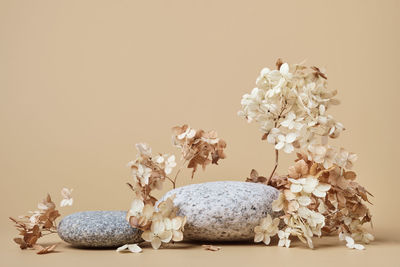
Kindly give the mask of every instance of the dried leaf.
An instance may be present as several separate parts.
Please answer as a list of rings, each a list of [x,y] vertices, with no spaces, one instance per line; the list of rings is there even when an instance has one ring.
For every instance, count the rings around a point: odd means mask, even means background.
[[[46,254],[50,253],[54,251],[58,244],[54,244],[50,246],[42,247],[41,245],[37,245],[33,248],[40,250],[39,251],[35,253],[40,255],[42,254]]]
[[[250,174],[250,178],[248,178],[247,177],[246,182],[261,183],[267,183],[268,179],[266,177],[260,176],[259,176],[258,172],[254,169],[253,168]]]
[[[221,247],[210,245],[202,245],[202,247],[206,250],[213,251],[217,251],[221,250]]]
[[[352,171],[347,171],[346,173],[345,171],[344,178],[350,180],[355,180],[356,176],[356,173]]]

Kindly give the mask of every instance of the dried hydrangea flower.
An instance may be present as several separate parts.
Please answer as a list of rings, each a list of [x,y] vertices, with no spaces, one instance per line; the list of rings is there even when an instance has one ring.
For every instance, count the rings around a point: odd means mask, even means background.
[[[284,229],[280,233],[281,240],[280,245],[289,245],[288,235],[295,236],[313,249],[312,237],[324,234],[342,233],[347,236],[351,247],[360,247],[349,239],[366,243],[373,241],[373,236],[362,225],[371,221],[371,215],[364,202],[369,202],[368,198],[369,192],[355,181],[356,173],[350,170],[357,159],[357,155],[342,148],[333,147],[328,144],[329,138],[337,138],[344,129],[343,125],[328,114],[329,107],[340,103],[334,98],[338,91],[330,89],[327,85],[327,76],[317,67],[308,67],[301,64],[290,65],[279,59],[276,64],[277,70],[266,68],[262,69],[256,81],[256,87],[248,94],[243,95],[241,102],[242,108],[238,114],[250,122],[258,123],[263,134],[262,139],[274,145],[275,151],[275,165],[268,179],[253,171],[246,181],[264,183],[275,187],[281,192],[278,198],[272,205],[274,211],[283,211]],[[278,164],[278,156],[280,150],[290,153],[296,150],[298,158],[293,166],[289,167],[288,175],[275,175]]]
[[[37,244],[38,239],[45,235],[57,233],[57,225],[56,220],[60,215],[59,211],[56,209],[56,205],[51,198],[49,194],[47,194],[46,198],[37,204],[38,210],[29,213],[30,215],[19,216],[18,219],[10,217],[9,218],[14,224],[19,233],[22,237],[14,238],[14,242],[19,245],[21,249],[32,248],[38,250],[36,254],[46,254],[52,252],[56,248],[57,244],[43,247],[43,246]],[[71,190],[63,188],[61,192],[64,199],[61,202],[61,206],[72,205]]]
[[[146,241],[151,242],[151,244],[154,249],[158,249],[161,245],[162,241],[164,243],[168,243],[171,241],[172,237],[172,232],[169,230],[167,230],[164,221],[153,221],[151,225],[151,229],[144,232],[143,231],[142,238]]]
[[[223,159],[226,157],[224,150],[226,147],[226,142],[218,137],[217,132],[213,131],[195,130],[186,125],[181,126],[177,126],[173,128],[173,137],[172,135],[173,144],[181,150],[183,159],[186,164],[187,161],[187,167],[193,169],[192,174],[192,178],[200,165],[204,170],[208,164],[218,164],[219,159]]]
[[[254,230],[255,233],[254,242],[259,243],[257,242],[262,242],[266,245],[269,245],[270,241],[270,237],[276,235],[278,231],[278,227],[280,220],[279,218],[274,218],[273,220],[270,214],[268,214],[267,217],[263,218],[258,226],[255,227]]]

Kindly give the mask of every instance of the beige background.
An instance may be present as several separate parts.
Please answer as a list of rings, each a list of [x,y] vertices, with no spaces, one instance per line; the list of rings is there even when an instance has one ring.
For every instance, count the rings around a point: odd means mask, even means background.
[[[359,265],[369,266],[384,260],[386,266],[400,266],[393,253],[399,252],[399,179],[397,169],[399,163],[398,118],[400,43],[400,1],[71,1],[8,1],[0,0],[0,142],[1,260],[7,266],[47,266],[79,264],[92,264],[109,266],[114,263],[153,267],[156,262],[166,266],[241,265],[292,264]],[[250,91],[261,68],[272,65],[279,56],[292,63],[307,59],[308,64],[327,68],[330,86],[338,89],[342,105],[331,110],[332,114],[348,128],[340,139],[341,145],[359,154],[359,161],[355,166],[360,182],[374,194],[372,210],[377,241],[362,252],[347,250],[334,239],[321,240],[317,249],[312,252],[296,242],[291,250],[265,246],[224,244],[222,251],[215,253],[203,251],[196,245],[182,245],[187,249],[146,250],[142,255],[119,255],[111,250],[75,250],[62,243],[59,253],[39,257],[30,251],[21,251],[10,241],[15,233],[6,216],[18,215],[35,208],[37,202],[49,191],[59,201],[59,190],[64,186],[74,188],[75,206],[64,209],[64,215],[81,210],[106,209],[128,209],[131,195],[124,183],[130,179],[126,163],[135,157],[134,143],[147,141],[156,152],[177,152],[170,144],[170,127],[187,122],[196,128],[215,129],[228,142],[227,159],[197,175],[194,182],[221,180],[244,180],[253,167],[264,173],[270,173],[273,163],[273,151],[270,145],[262,142],[256,125],[249,125],[236,115],[242,94]],[[294,158],[285,155],[278,170],[283,173]],[[179,185],[191,183],[187,173],[180,179]]]

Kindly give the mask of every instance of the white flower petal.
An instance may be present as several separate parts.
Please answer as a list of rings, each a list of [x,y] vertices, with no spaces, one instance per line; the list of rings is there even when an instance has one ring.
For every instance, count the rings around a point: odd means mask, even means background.
[[[303,186],[298,184],[291,184],[290,189],[291,192],[296,193],[301,192],[303,188]]]
[[[266,235],[265,234],[263,241],[263,242],[265,245],[269,245],[271,238],[270,240],[270,236]]]
[[[289,154],[294,151],[294,148],[292,144],[286,144],[284,148],[284,152],[288,154]]]
[[[125,245],[121,246],[116,249],[117,252],[120,252],[125,250],[129,247],[128,246],[126,243]]]
[[[196,133],[197,132],[193,129],[191,129],[187,135],[187,138],[190,139],[194,137]]]
[[[354,249],[360,250],[364,250],[365,248],[363,245],[359,244],[354,244]]]
[[[133,253],[138,253],[142,252],[142,249],[136,244],[131,244],[133,245],[128,245],[129,252],[130,251]]]
[[[291,143],[295,141],[296,140],[297,134],[292,132],[286,135],[286,143]]]
[[[297,198],[297,202],[298,201],[300,205],[305,206],[309,206],[307,205],[311,204],[311,198],[307,196],[301,196]]]
[[[283,148],[285,144],[284,142],[280,142],[275,145],[275,149],[279,150]]]
[[[262,233],[256,233],[254,238],[254,242],[257,243],[261,242],[261,240],[262,242],[264,238],[264,234]]]

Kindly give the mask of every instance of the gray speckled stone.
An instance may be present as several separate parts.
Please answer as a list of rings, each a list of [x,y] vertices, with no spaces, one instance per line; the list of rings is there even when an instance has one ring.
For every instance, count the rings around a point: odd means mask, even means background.
[[[169,191],[160,201],[175,194],[174,204],[179,208],[178,215],[187,216],[187,223],[185,227],[184,235],[185,239],[207,241],[242,241],[254,239],[254,227],[259,224],[261,218],[265,217],[270,213],[274,218],[277,214],[272,211],[272,202],[279,196],[279,191],[272,187],[261,184],[231,181],[221,181],[198,184],[194,184],[182,187]]]
[[[81,247],[117,247],[126,244],[136,243],[141,240],[141,231],[131,227],[125,219],[126,213],[125,211],[85,211],[72,214],[65,217],[59,224],[58,229],[58,233],[61,239],[69,243],[74,246]]]

